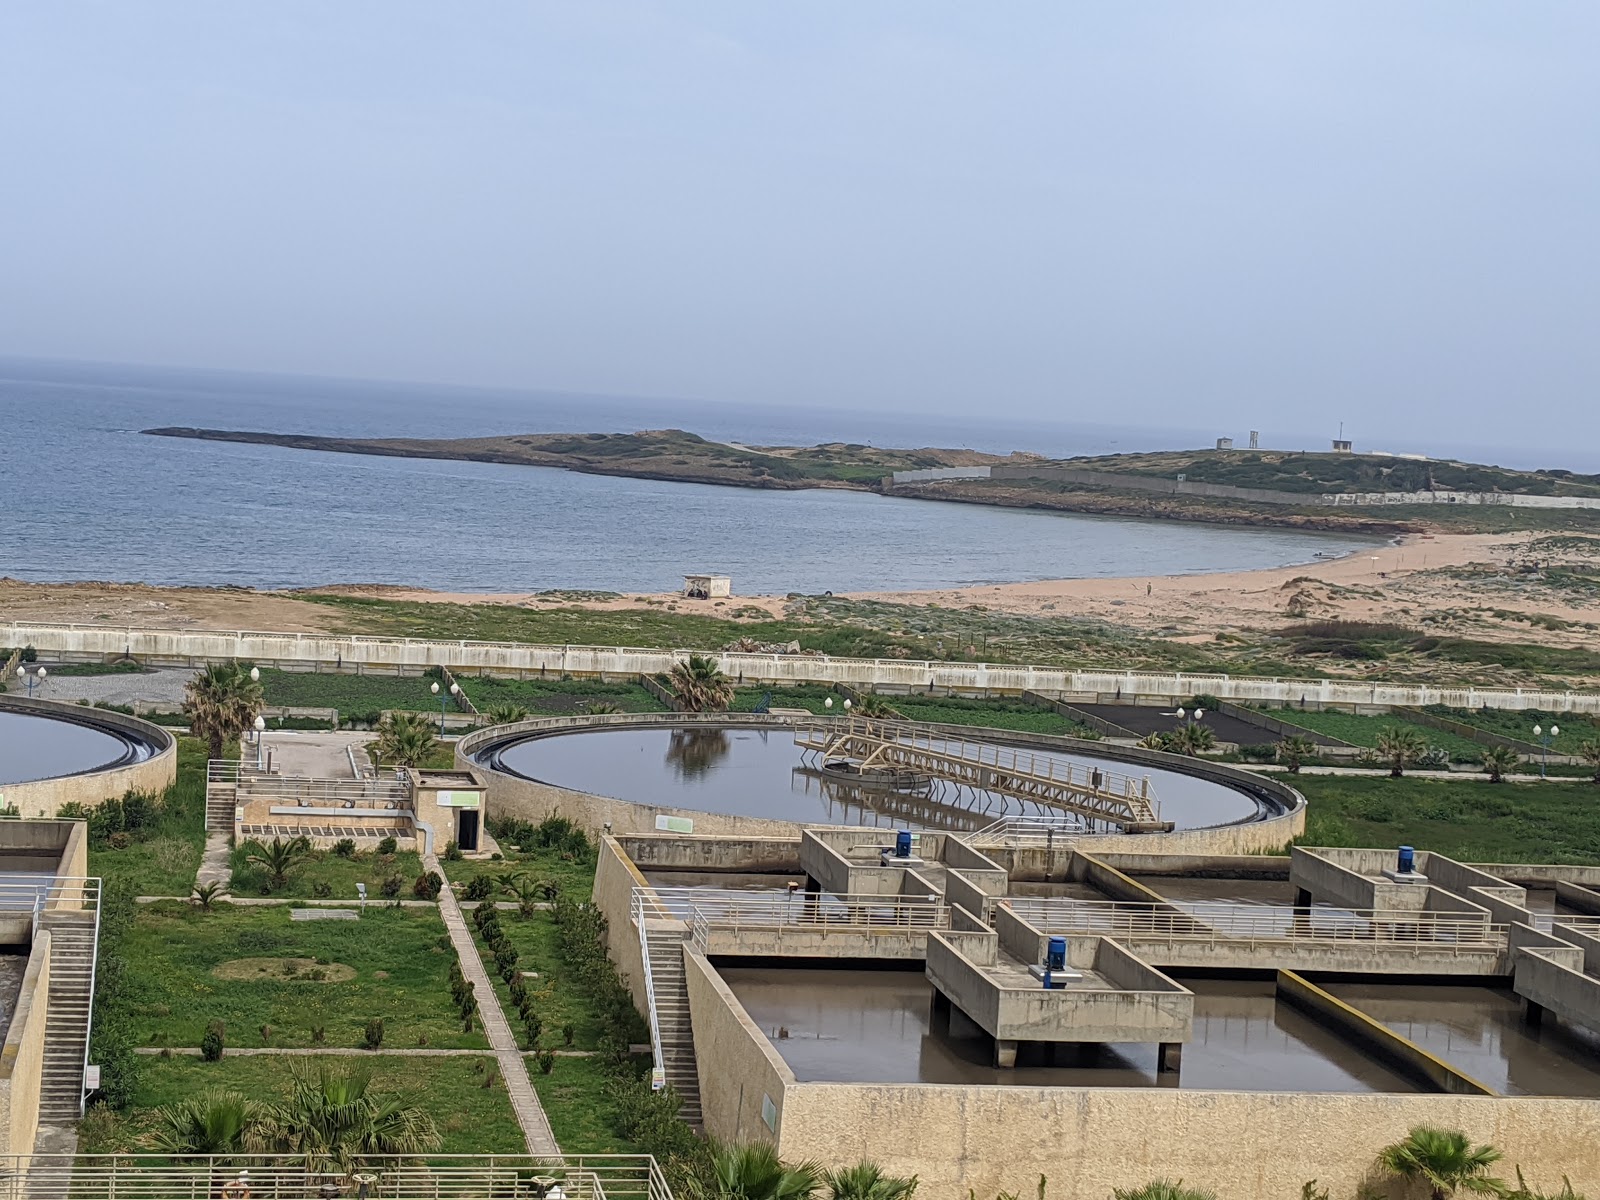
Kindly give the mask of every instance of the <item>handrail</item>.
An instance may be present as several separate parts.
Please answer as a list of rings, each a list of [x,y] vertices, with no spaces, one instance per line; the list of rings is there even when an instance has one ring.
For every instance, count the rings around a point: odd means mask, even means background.
[[[1356,942],[1503,949],[1507,942],[1507,926],[1482,920],[1405,910],[1353,910],[1217,903],[1186,906],[1124,901],[1081,901],[1052,898],[1008,897],[994,902],[1045,933],[1089,933],[1137,940],[1274,943],[1293,942]]]
[[[653,1065],[656,1080],[664,1078],[664,1063],[660,1025],[651,966],[646,910],[646,896],[652,889],[635,887],[633,891],[633,917],[639,936],[641,952],[641,968],[644,979],[651,1036]]]
[[[1074,813],[1054,814],[1009,814],[978,830],[955,835],[958,840],[970,846],[1042,846],[1048,848],[1071,846],[1087,829],[1085,822]]]

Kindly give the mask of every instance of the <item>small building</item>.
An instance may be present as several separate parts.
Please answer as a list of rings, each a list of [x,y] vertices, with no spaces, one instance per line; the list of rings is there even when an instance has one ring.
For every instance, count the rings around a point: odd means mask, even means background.
[[[705,574],[684,575],[683,597],[693,599],[704,599],[725,598],[731,596],[731,577]]]
[[[416,824],[431,831],[433,847],[437,853],[442,843],[453,840],[464,853],[478,850],[486,787],[482,779],[471,770],[413,770],[409,772],[412,785],[412,798]]]
[[[1332,440],[1332,452],[1338,454],[1348,454],[1353,452],[1353,445],[1352,441],[1341,438]]]
[[[1234,449],[1234,440],[1230,437],[1218,437],[1216,440],[1215,449],[1219,451],[1225,451]]]

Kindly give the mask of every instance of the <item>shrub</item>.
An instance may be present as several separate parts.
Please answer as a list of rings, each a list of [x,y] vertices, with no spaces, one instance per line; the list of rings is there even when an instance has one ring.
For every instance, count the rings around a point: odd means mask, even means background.
[[[481,875],[472,879],[466,886],[463,893],[464,898],[470,901],[482,901],[487,900],[492,896],[494,889],[494,882],[490,877]]]
[[[404,886],[402,877],[397,874],[391,874],[382,880],[380,884],[381,895],[386,898],[398,898]]]
[[[447,842],[442,856],[445,861],[461,861],[464,857],[457,841],[453,839]]]
[[[313,883],[313,897],[325,899],[332,897],[332,885],[326,881],[318,880]]]
[[[381,1047],[384,1037],[384,1020],[380,1017],[369,1019],[364,1028],[364,1044],[367,1049],[375,1051]]]
[[[201,1041],[201,1052],[203,1060],[209,1062],[219,1061],[223,1057],[224,1049],[224,1027],[221,1021],[211,1021]]]
[[[414,880],[413,893],[417,898],[425,900],[437,900],[443,885],[443,878],[436,872],[430,871]]]
[[[1248,745],[1240,745],[1239,750],[1240,756],[1247,761],[1264,762],[1271,761],[1277,756],[1277,748],[1275,744],[1252,744]]]
[[[575,1037],[575,1029],[572,1024],[568,1023],[563,1025],[561,1030],[563,1039],[563,1045],[569,1047],[573,1045]]]
[[[377,848],[377,853],[382,856],[393,856],[397,851],[397,842],[395,837],[391,836],[387,836],[379,841]]]
[[[552,1073],[555,1062],[555,1055],[553,1051],[547,1049],[540,1052],[538,1056],[538,1063],[541,1073],[547,1075]]]
[[[336,841],[332,848],[334,855],[343,858],[352,858],[355,854],[355,841],[349,837]]]
[[[542,1019],[534,1012],[525,1018],[525,1035],[527,1047],[531,1050],[536,1048],[543,1030]]]

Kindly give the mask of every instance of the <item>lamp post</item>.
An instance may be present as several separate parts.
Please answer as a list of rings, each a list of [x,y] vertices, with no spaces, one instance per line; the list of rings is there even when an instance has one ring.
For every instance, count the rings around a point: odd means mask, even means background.
[[[444,696],[440,694],[440,688],[437,682],[430,683],[430,692],[434,695],[439,697],[440,707],[440,714],[439,731],[441,736],[443,736],[445,727],[445,707],[446,701]]]
[[[257,765],[258,771],[262,766],[262,734],[266,726],[264,717],[258,715],[254,720],[253,725],[257,755]]]
[[[260,682],[260,671],[258,667],[252,666],[252,667],[248,675],[252,682]]]
[[[1546,778],[1548,754],[1551,745],[1560,732],[1558,725],[1552,724],[1546,732],[1537,723],[1533,728],[1534,736],[1538,738],[1542,748],[1541,767],[1541,779]]]
[[[47,669],[40,666],[34,674],[29,674],[25,667],[19,666],[17,670],[17,676],[25,682],[27,687],[27,696],[31,698],[35,685],[42,687],[48,675]]]
[[[825,710],[829,710],[830,714],[834,703],[832,696],[824,698],[824,702]],[[21,673],[19,668],[19,674]]]

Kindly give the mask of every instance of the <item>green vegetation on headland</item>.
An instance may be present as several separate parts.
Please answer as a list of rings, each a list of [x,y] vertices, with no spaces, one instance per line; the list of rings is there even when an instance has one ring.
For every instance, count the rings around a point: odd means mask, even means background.
[[[839,443],[802,447],[754,447],[711,441],[689,432],[670,429],[634,433],[526,434],[454,439],[380,438],[360,439],[186,427],[145,429],[151,435],[272,445],[290,449],[545,466],[590,473],[757,488],[843,487],[879,491],[895,471],[966,466],[1085,469],[1124,476],[1132,481],[1179,480],[1305,496],[1307,505],[1256,503],[1246,498],[1180,495],[1038,478],[947,480],[895,485],[895,493],[937,499],[1145,517],[1376,533],[1442,528],[1500,531],[1516,529],[1600,530],[1600,511],[1504,508],[1490,505],[1316,506],[1317,495],[1365,492],[1462,491],[1600,497],[1600,477],[1559,470],[1524,471],[1449,461],[1416,460],[1386,455],[1202,449],[1050,460],[1024,451],[1005,456],[960,449],[894,449]]]

